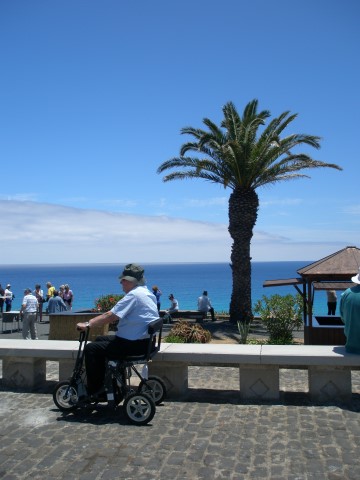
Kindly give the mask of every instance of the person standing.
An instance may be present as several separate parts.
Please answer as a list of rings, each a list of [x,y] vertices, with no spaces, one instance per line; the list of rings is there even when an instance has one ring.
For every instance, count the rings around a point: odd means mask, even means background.
[[[54,294],[55,288],[49,280],[46,284],[47,288],[47,292],[46,301],[50,301],[49,300]]]
[[[5,298],[5,290],[3,289],[1,283],[0,285],[0,312],[3,313],[3,309]]]
[[[40,284],[36,284],[35,287],[35,289],[33,293],[36,298],[38,302],[38,319],[41,324],[42,320],[43,307],[44,299],[44,294]]]
[[[74,296],[73,293],[68,284],[65,284],[64,287],[63,295],[62,297],[67,308],[67,310],[71,310]]]
[[[47,309],[47,313],[50,314],[65,311],[67,310],[67,306],[65,304],[63,300],[59,295],[59,292],[56,290],[54,290],[54,294],[49,300]]]
[[[337,295],[335,290],[327,290],[327,301],[328,311],[328,315],[335,315],[337,303]]]
[[[15,296],[10,289],[11,287],[10,283],[9,285],[8,283],[5,290],[5,298],[6,312],[10,312],[12,308],[12,302],[15,297]]]
[[[22,335],[24,339],[29,340],[37,340],[36,319],[37,317],[38,301],[36,297],[32,292],[31,288],[27,288],[24,292],[24,296],[20,312],[23,316],[23,320]]]
[[[204,317],[206,317],[208,312],[210,312],[212,321],[216,321],[215,317],[214,308],[213,308],[210,300],[208,297],[208,292],[203,290],[203,294],[199,297],[198,298],[198,311],[202,312],[204,315]]]
[[[160,298],[162,294],[161,290],[156,286],[153,286],[152,289],[153,294],[155,295],[157,304],[158,312],[160,312],[161,307],[161,303]]]
[[[360,354],[360,267],[358,274],[351,278],[352,281],[355,285],[349,288],[341,294],[340,303],[340,315],[344,325],[344,333],[346,337],[346,341],[345,348],[347,352]]]

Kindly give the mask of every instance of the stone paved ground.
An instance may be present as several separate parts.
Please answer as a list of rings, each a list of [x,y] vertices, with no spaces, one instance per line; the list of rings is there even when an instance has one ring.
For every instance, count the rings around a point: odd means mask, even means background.
[[[121,410],[115,413],[102,406],[95,410],[87,410],[65,415],[58,411],[53,403],[51,392],[57,378],[57,363],[48,362],[48,385],[36,393],[7,391],[0,387],[0,478],[6,480],[35,479],[168,480],[216,479],[237,480],[255,480],[259,479],[284,480],[358,480],[360,476],[360,372],[353,373],[353,401],[351,405],[321,405],[311,404],[306,394],[306,372],[298,370],[285,370],[281,372],[281,389],[287,392],[277,403],[241,403],[238,399],[238,370],[234,368],[206,367],[189,367],[189,395],[177,401],[166,401],[159,407],[151,424],[141,427],[129,425]]]
[[[259,404],[242,403],[237,400],[238,370],[233,368],[207,367],[190,367],[190,395],[178,402],[168,401],[158,407],[154,419],[148,426],[140,427],[130,425],[121,411],[114,413],[103,406],[94,411],[89,410],[65,415],[58,411],[52,401],[51,391],[57,374],[56,363],[50,362],[49,386],[37,393],[0,391],[0,478],[5,480],[22,479],[81,479],[166,480],[209,479],[244,480],[262,479],[281,480],[347,480],[360,478],[360,377],[357,372],[354,376],[355,393],[352,406],[340,405],[319,406],[310,403],[306,395],[306,373],[298,370],[286,370],[282,373],[281,386],[291,391],[277,403]]]

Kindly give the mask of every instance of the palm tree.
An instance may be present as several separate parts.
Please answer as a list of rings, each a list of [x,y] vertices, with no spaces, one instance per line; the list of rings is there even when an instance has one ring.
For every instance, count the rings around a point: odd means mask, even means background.
[[[251,285],[251,265],[250,246],[259,206],[257,189],[265,185],[309,176],[299,171],[312,168],[327,167],[343,170],[337,165],[315,160],[305,153],[294,153],[293,149],[301,144],[320,149],[320,137],[304,134],[292,134],[281,138],[283,130],[298,116],[287,111],[265,124],[265,120],[271,115],[268,110],[257,112],[258,102],[255,98],[246,105],[241,118],[233,103],[229,102],[223,108],[224,117],[219,127],[206,117],[203,121],[208,130],[185,127],[180,133],[191,135],[195,141],[183,144],[180,150],[180,155],[161,164],[157,172],[162,173],[171,169],[176,170],[164,176],[163,182],[179,179],[200,178],[232,189],[229,199],[229,225],[228,230],[233,241],[231,253],[231,263],[233,284],[230,306],[230,322],[240,321],[248,323],[252,318]],[[185,156],[188,152],[196,152],[202,158]],[[262,131],[258,129],[263,126]]]

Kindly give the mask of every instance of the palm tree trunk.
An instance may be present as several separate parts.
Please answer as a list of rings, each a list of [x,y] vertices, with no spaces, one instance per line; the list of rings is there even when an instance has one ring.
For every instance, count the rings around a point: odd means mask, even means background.
[[[251,265],[250,246],[254,228],[257,218],[257,214],[259,203],[258,196],[255,190],[244,188],[237,188],[231,193],[229,201],[229,232],[233,240],[231,255],[232,280],[232,292],[230,306],[230,322],[235,323],[238,321],[249,323],[253,318],[252,311],[251,288]]]

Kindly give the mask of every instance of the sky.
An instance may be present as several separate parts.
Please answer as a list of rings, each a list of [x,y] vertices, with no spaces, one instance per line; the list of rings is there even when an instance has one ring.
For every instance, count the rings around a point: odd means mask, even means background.
[[[260,205],[251,248],[252,261],[315,261],[348,246],[359,246],[360,214],[359,136],[360,86],[360,3],[356,0],[251,0],[172,0],[30,0],[1,0],[0,6],[0,154],[2,169],[0,196],[1,233],[0,246],[3,264],[170,262],[229,262],[232,242],[228,232],[228,199],[232,191],[200,179],[166,182],[156,171],[161,163],[179,155],[181,145],[191,139],[179,133],[184,126],[203,128],[203,119],[208,118],[220,125],[223,105],[231,100],[241,114],[248,101],[259,99],[259,110],[270,110],[272,119],[286,110],[299,115],[284,133],[304,133],[321,136],[321,149],[307,152],[316,159],[341,166],[343,171],[328,168],[306,171],[311,178],[276,184],[258,189]]]

